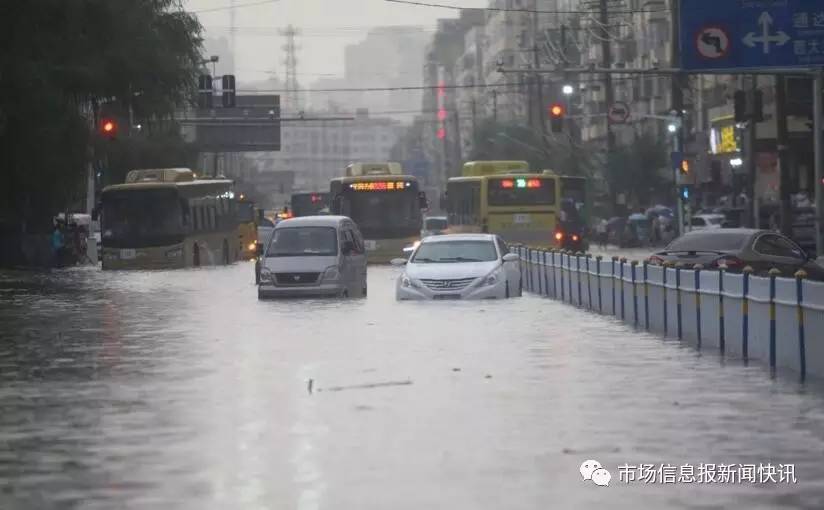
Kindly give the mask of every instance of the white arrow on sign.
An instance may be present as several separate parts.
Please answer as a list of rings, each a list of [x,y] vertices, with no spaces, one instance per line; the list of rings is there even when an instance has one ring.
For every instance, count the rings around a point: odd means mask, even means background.
[[[762,28],[762,35],[758,36],[753,32],[749,32],[743,39],[744,44],[753,49],[757,43],[763,43],[763,54],[769,54],[770,50],[770,44],[774,43],[778,46],[783,46],[792,38],[784,32],[779,30],[774,34],[770,36],[770,27],[774,20],[766,10],[758,17],[758,23]]]

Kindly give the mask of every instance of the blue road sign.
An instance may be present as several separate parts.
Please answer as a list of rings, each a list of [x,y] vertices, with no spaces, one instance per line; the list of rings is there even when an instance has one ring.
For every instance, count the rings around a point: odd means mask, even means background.
[[[691,0],[681,2],[680,45],[682,61],[681,68],[688,70],[733,70],[824,66],[824,0]]]

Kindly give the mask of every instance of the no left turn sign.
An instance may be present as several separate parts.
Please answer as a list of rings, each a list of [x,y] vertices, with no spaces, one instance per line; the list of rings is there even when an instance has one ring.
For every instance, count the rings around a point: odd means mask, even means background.
[[[695,38],[695,43],[697,51],[700,57],[713,60],[721,58],[727,55],[730,45],[730,40],[729,36],[725,30],[716,26],[707,26],[698,31]]]
[[[608,114],[609,120],[614,123],[622,123],[626,122],[629,117],[630,113],[629,106],[625,103],[621,102],[617,102],[610,107]]]

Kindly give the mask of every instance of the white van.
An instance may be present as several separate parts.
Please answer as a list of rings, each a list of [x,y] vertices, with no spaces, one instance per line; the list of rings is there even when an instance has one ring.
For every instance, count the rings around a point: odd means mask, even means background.
[[[267,244],[263,245],[261,251],[260,279],[258,287],[258,298],[318,296],[359,297],[367,295],[367,260],[364,240],[356,225],[350,218],[341,216],[307,216],[280,221],[276,226]]]

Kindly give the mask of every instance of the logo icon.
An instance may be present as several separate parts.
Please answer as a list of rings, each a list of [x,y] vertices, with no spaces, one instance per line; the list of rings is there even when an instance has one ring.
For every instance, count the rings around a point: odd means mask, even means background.
[[[579,470],[584,481],[590,481],[599,486],[608,486],[611,479],[611,475],[609,471],[602,467],[600,463],[596,460],[590,460],[583,461]]]
[[[294,275],[293,278],[294,281],[300,281],[301,278],[300,275]]]

